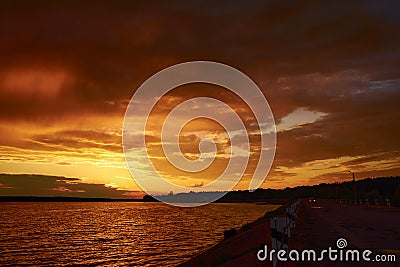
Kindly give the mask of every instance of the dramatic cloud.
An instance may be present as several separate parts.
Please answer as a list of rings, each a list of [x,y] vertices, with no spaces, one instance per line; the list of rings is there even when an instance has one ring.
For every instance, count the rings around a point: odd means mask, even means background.
[[[92,184],[86,183],[80,179],[76,178],[70,178],[53,176],[35,175],[16,175],[0,174],[0,195],[7,196],[58,196],[81,197],[92,197],[94,198],[99,197],[122,198],[141,198],[144,194],[140,191],[134,191],[118,190],[111,185],[99,184]]]
[[[370,176],[398,175],[400,159],[400,112],[397,104],[400,100],[400,22],[398,1],[359,1],[347,3],[308,1],[295,2],[269,1],[163,1],[142,2],[122,1],[116,3],[102,1],[77,3],[48,1],[15,3],[7,1],[0,3],[0,172],[40,174],[80,178],[78,182],[100,186],[112,183],[121,190],[138,190],[125,166],[121,144],[122,124],[127,104],[138,86],[157,71],[174,64],[192,60],[207,60],[225,63],[243,71],[259,85],[271,106],[278,129],[277,153],[273,167],[264,187],[281,187],[349,179],[349,169],[355,172],[358,178]],[[220,99],[238,112],[250,134],[251,158],[240,188],[245,188],[256,165],[260,147],[260,139],[253,115],[248,107],[235,95],[215,86],[195,84],[178,88],[161,99],[152,113],[146,134],[147,147],[154,163],[163,174],[176,183],[194,186],[209,183],[227,164],[226,154],[230,144],[221,126],[205,121],[194,121],[185,128],[180,139],[182,150],[189,159],[199,157],[198,145],[201,138],[214,136],[219,156],[212,168],[201,174],[190,176],[168,166],[160,148],[160,135],[158,129],[168,113],[178,104],[193,97],[205,96]],[[52,184],[48,192],[78,194],[90,189],[67,185],[63,182]],[[12,185],[0,181],[1,193]],[[140,166],[145,171],[148,166]]]

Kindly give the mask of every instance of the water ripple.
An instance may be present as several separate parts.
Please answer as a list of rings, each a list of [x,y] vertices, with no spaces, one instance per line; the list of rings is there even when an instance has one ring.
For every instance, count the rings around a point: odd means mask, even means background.
[[[146,266],[175,265],[188,259],[195,254],[214,244],[223,238],[223,231],[254,220],[276,206],[270,205],[240,204],[213,204],[196,208],[183,208],[173,207],[160,203],[113,203],[0,203],[0,266],[24,265],[29,266],[62,266],[87,265],[118,266]]]

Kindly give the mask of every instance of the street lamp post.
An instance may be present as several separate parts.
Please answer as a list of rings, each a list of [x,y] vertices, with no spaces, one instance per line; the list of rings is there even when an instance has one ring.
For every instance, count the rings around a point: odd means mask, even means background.
[[[349,170],[349,171],[352,175],[353,183],[353,189],[354,203],[358,202],[357,201],[357,196],[356,187],[355,174]]]

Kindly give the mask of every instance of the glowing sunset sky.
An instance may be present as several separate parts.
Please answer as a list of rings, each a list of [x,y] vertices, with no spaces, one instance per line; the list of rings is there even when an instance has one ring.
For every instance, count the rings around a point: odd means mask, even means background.
[[[154,73],[174,64],[195,60],[217,61],[232,66],[246,73],[262,90],[272,109],[277,127],[277,148],[273,166],[262,187],[273,188],[350,180],[348,169],[356,173],[357,178],[400,175],[400,22],[398,1],[355,1],[348,3],[305,1],[286,3],[279,1],[185,1],[143,2],[125,1],[117,3],[93,1],[84,3],[23,1],[14,2],[0,2],[0,174],[36,174],[74,178],[78,179],[55,180],[33,193],[41,195],[68,193],[85,196],[99,188],[117,189],[126,195],[141,195],[126,166],[122,151],[122,125],[127,104],[137,88]],[[186,99],[202,96],[218,98],[237,110],[248,129],[252,130],[254,119],[246,106],[234,95],[214,86],[192,85],[178,88],[162,99],[152,114],[147,139],[155,164],[173,182],[190,187],[210,182],[227,162],[224,153],[230,144],[220,125],[206,120],[196,120],[186,126],[180,139],[182,151],[190,158],[198,156],[198,143],[202,137],[215,139],[220,155],[213,166],[200,175],[189,175],[175,170],[162,159],[157,128],[169,110]],[[0,177],[0,195],[22,194],[23,181]],[[246,189],[256,161],[251,160],[242,181],[237,188]],[[250,135],[253,156],[257,156],[259,138]],[[26,187],[44,186],[27,180]],[[106,189],[99,194],[111,196]]]

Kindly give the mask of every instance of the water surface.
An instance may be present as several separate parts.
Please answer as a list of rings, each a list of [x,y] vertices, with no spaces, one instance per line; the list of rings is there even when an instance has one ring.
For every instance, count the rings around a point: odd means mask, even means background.
[[[175,265],[188,259],[194,255],[223,239],[223,231],[234,227],[238,228],[245,223],[253,221],[276,207],[275,205],[259,205],[246,203],[230,204],[212,204],[195,208],[184,208],[172,207],[162,203],[143,203],[123,202],[89,203],[85,202],[65,203],[0,203],[0,266],[23,265],[46,266],[60,266],[81,264],[90,265],[145,266]]]

